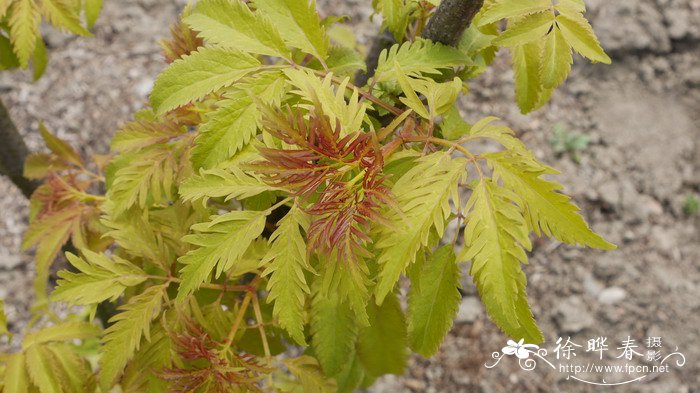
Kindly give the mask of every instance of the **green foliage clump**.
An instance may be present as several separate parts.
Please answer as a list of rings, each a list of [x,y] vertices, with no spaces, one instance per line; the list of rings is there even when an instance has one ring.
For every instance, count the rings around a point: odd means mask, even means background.
[[[569,130],[560,124],[556,124],[554,128],[554,135],[550,138],[549,142],[554,152],[558,155],[568,154],[575,163],[580,163],[582,159],[582,154],[588,147],[590,143],[590,139],[587,135],[572,131]]]
[[[402,374],[411,350],[429,358],[438,350],[458,310],[460,266],[466,262],[490,316],[506,335],[535,344],[545,340],[527,303],[525,271],[533,233],[567,243],[609,250],[615,247],[589,229],[577,207],[548,176],[558,172],[538,161],[510,129],[491,116],[470,125],[460,117],[456,102],[467,92],[466,80],[484,71],[500,46],[513,52],[518,101],[524,112],[543,105],[569,72],[573,50],[595,61],[609,62],[584,18],[580,0],[488,1],[455,49],[417,37],[439,1],[373,1],[399,43],[380,54],[378,68],[365,87],[352,84],[352,76],[365,69],[362,52],[350,41],[337,39],[339,18],[319,18],[312,0],[202,0],[186,11],[164,47],[169,66],[155,81],[150,108],[140,112],[112,140],[112,154],[86,163],[69,147],[45,130],[43,134],[52,154],[34,156],[27,162],[26,175],[46,180],[32,199],[31,225],[24,246],[37,248],[37,313],[52,316],[50,301],[81,306],[81,312],[54,326],[29,331],[19,352],[2,357],[4,392],[106,392],[119,387],[123,392],[212,391],[348,392],[371,383],[382,374]],[[69,239],[77,251],[66,254],[72,269],[61,271],[56,289],[47,297],[50,264]],[[102,329],[94,317],[106,302],[117,304],[118,311]],[[494,139],[502,149],[476,154],[469,147],[478,139]],[[453,246],[459,239],[444,238],[451,223],[464,228],[463,248],[458,253]],[[400,288],[409,288],[404,308]],[[500,20],[507,20],[507,30],[500,32]]]
[[[686,215],[691,216],[697,214],[700,210],[700,199],[696,196],[691,194],[686,197],[683,207],[683,210]]]
[[[19,68],[27,69],[31,61],[33,65],[34,79],[39,79],[44,72],[48,61],[48,55],[44,41],[41,35],[40,26],[43,20],[60,30],[83,36],[91,35],[90,31],[97,19],[102,7],[102,0],[0,0],[0,70]]]

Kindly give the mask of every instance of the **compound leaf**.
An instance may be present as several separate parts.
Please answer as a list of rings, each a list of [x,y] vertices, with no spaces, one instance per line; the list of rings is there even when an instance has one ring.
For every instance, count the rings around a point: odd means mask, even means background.
[[[404,371],[408,355],[407,346],[407,330],[405,318],[398,299],[394,294],[389,294],[380,305],[370,302],[367,308],[369,319],[369,326],[363,328],[359,331],[357,350],[360,361],[368,373],[374,376],[379,376],[385,374],[394,374],[401,375]]]
[[[521,197],[526,208],[527,224],[539,237],[542,233],[568,244],[579,244],[605,250],[611,250],[617,247],[608,242],[589,228],[582,216],[578,213],[580,209],[570,201],[571,198],[559,192],[563,188],[560,184],[542,179],[540,176],[548,174],[557,174],[557,170],[535,163],[530,156],[523,156],[507,152],[488,154],[488,162],[493,167],[495,179],[501,179],[505,186]]]
[[[169,111],[189,103],[200,100],[209,94],[232,84],[260,67],[260,62],[252,56],[244,52],[214,47],[201,47],[198,51],[194,52],[175,61],[159,75],[155,83],[151,97],[151,104],[157,114],[161,115]]]
[[[128,303],[120,307],[121,312],[110,319],[111,325],[105,330],[102,342],[100,361],[100,385],[103,391],[108,391],[122,373],[124,368],[132,358],[135,352],[139,349],[142,337],[150,341],[150,324],[160,313],[167,284],[149,287],[141,293],[131,298]]]
[[[337,375],[350,360],[354,353],[354,347],[357,331],[354,321],[354,314],[349,306],[336,294],[330,294],[326,295],[318,290],[313,299],[311,309],[311,325],[312,343],[314,352],[326,375],[333,376]]]
[[[540,344],[544,339],[532,316],[525,292],[526,278],[519,263],[527,263],[527,256],[524,249],[529,250],[531,246],[525,221],[521,211],[512,201],[517,201],[517,196],[508,190],[499,186],[489,179],[483,179],[476,185],[464,210],[467,215],[467,223],[464,233],[465,247],[459,259],[472,261],[470,271],[487,311],[495,323],[509,336],[516,340],[523,339],[528,343]]]
[[[16,55],[22,68],[27,68],[31,56],[34,51],[39,33],[39,26],[41,19],[39,10],[34,0],[17,0],[12,3],[10,8],[8,21],[11,41]]]
[[[577,52],[583,56],[593,61],[608,64],[612,63],[610,57],[605,53],[587,20],[580,14],[561,14],[557,16],[556,21],[561,30],[563,36],[571,47]]]
[[[245,3],[239,0],[208,0],[198,2],[192,14],[183,20],[194,30],[199,32],[199,36],[214,45],[255,54],[290,58],[290,53],[285,43],[277,29],[262,13],[253,13]]]
[[[446,218],[452,213],[449,202],[450,196],[456,200],[458,182],[466,176],[466,160],[460,158],[454,159],[445,153],[434,153],[417,160],[416,165],[397,181],[392,190],[403,213],[391,211],[389,219],[392,224],[390,228],[384,229],[375,247],[381,252],[377,260],[380,270],[375,295],[380,304],[385,296],[390,293],[404,270],[415,261],[417,253],[421,246],[427,245],[430,232],[433,227],[440,238],[444,232]]]
[[[303,311],[306,297],[311,293],[305,277],[305,271],[314,271],[309,264],[306,243],[302,234],[308,227],[310,218],[295,204],[284,218],[279,222],[279,226],[270,237],[270,249],[260,263],[261,267],[265,266],[262,276],[270,276],[267,287],[268,293],[268,302],[274,302],[273,316],[277,318],[281,326],[288,331],[291,337],[301,345],[305,345]]]
[[[431,357],[436,353],[445,336],[451,327],[461,300],[459,289],[460,272],[452,246],[447,245],[441,247],[426,260],[420,275],[421,284],[419,289],[412,286],[409,296],[408,331],[409,341],[412,349],[425,357]]]
[[[263,11],[279,30],[287,44],[314,56],[323,63],[328,55],[330,41],[325,32],[316,9],[316,0],[271,0],[255,0],[254,4],[258,7],[258,12]]]
[[[551,0],[497,0],[488,8],[484,11],[479,20],[479,26],[484,26],[498,21],[502,19],[522,17],[531,14],[536,13],[550,9],[553,6]]]
[[[57,283],[57,287],[51,295],[52,301],[64,301],[76,305],[85,305],[97,303],[108,300],[115,301],[129,287],[135,286],[147,280],[146,273],[138,267],[127,261],[114,255],[111,259],[104,255],[95,253],[89,250],[83,250],[84,259],[70,253],[65,254],[68,260],[80,273],[63,270],[58,273],[60,278]]]
[[[184,181],[180,187],[180,194],[183,200],[189,202],[193,202],[201,200],[205,206],[209,198],[214,198],[225,197],[225,202],[234,199],[245,199],[273,189],[273,188],[255,176],[244,172],[239,168],[234,165],[227,169],[217,168],[206,170],[200,170],[200,174],[191,177]]]
[[[211,273],[215,271],[215,277],[219,277],[221,273],[228,270],[242,258],[245,252],[251,244],[262,232],[265,226],[266,217],[269,212],[249,211],[234,211],[218,216],[213,216],[210,222],[199,223],[192,226],[192,230],[198,233],[185,236],[182,240],[198,247],[178,259],[184,266],[180,271],[182,281],[178,291],[177,300],[181,301],[200,286],[201,284],[209,282]]]
[[[381,82],[395,80],[394,70],[397,63],[402,70],[408,75],[424,74],[435,75],[441,74],[440,70],[469,64],[470,60],[465,54],[454,48],[422,39],[417,39],[413,42],[406,42],[402,44],[396,44],[387,50],[381,52],[374,78],[375,82]]]

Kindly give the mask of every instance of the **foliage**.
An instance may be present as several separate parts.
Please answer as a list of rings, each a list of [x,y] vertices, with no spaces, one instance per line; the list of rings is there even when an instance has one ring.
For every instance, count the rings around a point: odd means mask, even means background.
[[[686,215],[691,216],[697,214],[700,210],[700,199],[696,196],[690,193],[686,198],[683,206],[683,210]]]
[[[572,160],[577,163],[580,163],[582,158],[582,153],[587,149],[590,142],[590,138],[584,134],[570,131],[561,124],[556,124],[554,128],[554,134],[552,138],[550,138],[549,142],[554,152],[559,155],[569,154]]]
[[[375,0],[374,5],[399,43],[380,54],[378,69],[366,86],[355,86],[350,76],[365,68],[357,45],[337,41],[339,18],[320,19],[313,0],[200,0],[172,30],[172,39],[163,42],[168,66],[155,83],[150,105],[114,135],[111,157],[96,156],[90,163],[43,128],[42,134],[51,153],[32,156],[26,163],[26,176],[45,181],[32,198],[31,223],[24,246],[37,248],[37,315],[52,315],[49,301],[67,303],[82,309],[67,320],[26,335],[21,351],[0,357],[5,391],[73,392],[120,389],[125,392],[351,391],[386,373],[402,374],[411,349],[427,358],[437,352],[458,310],[461,263],[467,263],[491,319],[510,337],[538,344],[544,339],[527,302],[525,272],[532,234],[605,250],[616,247],[593,232],[559,184],[547,178],[558,172],[539,162],[511,130],[490,116],[471,125],[460,117],[456,102],[466,91],[466,80],[482,72],[502,46],[513,54],[518,102],[525,112],[543,105],[569,72],[573,50],[595,61],[609,62],[582,15],[584,8],[580,0],[488,1],[455,49],[417,38],[438,2]],[[60,271],[56,289],[47,297],[51,263],[69,239],[76,250],[66,254],[72,269]],[[469,146],[478,139],[493,139],[502,149],[475,154]],[[97,310],[110,302],[119,307],[112,319],[97,321]],[[464,239],[445,238],[449,226],[464,228]],[[11,1],[14,14],[29,0]],[[407,301],[402,303],[400,287],[409,287]],[[499,22],[505,18],[508,27],[500,33]]]
[[[102,0],[1,0],[0,5],[0,70],[12,69],[17,67],[26,69],[32,61],[34,80],[41,77],[47,65],[48,55],[44,40],[41,35],[40,25],[43,20],[60,30],[83,36],[92,35],[89,31],[97,20],[102,6]]]

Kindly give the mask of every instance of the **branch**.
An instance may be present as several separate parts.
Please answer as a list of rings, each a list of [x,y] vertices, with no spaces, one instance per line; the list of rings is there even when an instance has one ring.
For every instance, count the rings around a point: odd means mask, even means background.
[[[482,7],[484,2],[483,0],[443,0],[431,18],[422,34],[423,37],[449,46],[456,46],[466,28],[470,25],[472,20]]]
[[[374,74],[378,65],[379,57],[382,51],[389,48],[394,45],[396,41],[392,34],[387,31],[379,33],[375,38],[367,54],[365,61],[367,72],[359,71],[358,72],[355,77],[355,86],[364,86],[367,82]]]
[[[38,186],[38,183],[27,179],[23,176],[24,163],[29,153],[29,151],[22,137],[19,133],[6,108],[0,99],[0,174],[8,176],[13,183],[18,187],[28,199]]]

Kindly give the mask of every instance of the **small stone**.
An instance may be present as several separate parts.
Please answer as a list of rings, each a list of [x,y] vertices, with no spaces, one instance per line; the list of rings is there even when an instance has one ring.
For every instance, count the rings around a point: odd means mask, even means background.
[[[603,289],[603,285],[594,278],[592,274],[587,273],[583,281],[583,285],[586,293],[593,297],[597,297]]]
[[[625,263],[623,259],[617,257],[615,253],[606,253],[596,260],[593,270],[593,274],[599,279],[605,281],[611,280],[623,273],[625,268]]]
[[[651,239],[658,247],[661,251],[668,255],[672,254],[676,246],[675,233],[661,226],[654,226],[651,230]]]
[[[620,203],[621,199],[621,195],[620,188],[617,182],[609,181],[602,184],[598,187],[598,191],[599,199],[608,205],[613,208],[617,207]]]
[[[598,299],[599,303],[603,304],[610,305],[618,303],[626,298],[627,292],[623,289],[619,287],[610,287],[601,291],[599,295],[598,294]]]
[[[472,323],[476,321],[483,312],[483,307],[480,301],[475,297],[470,296],[462,299],[462,301],[459,306],[459,308],[456,319],[456,323]]]
[[[594,321],[584,301],[578,296],[570,296],[560,303],[556,310],[555,319],[562,333],[576,333],[593,325]]]

